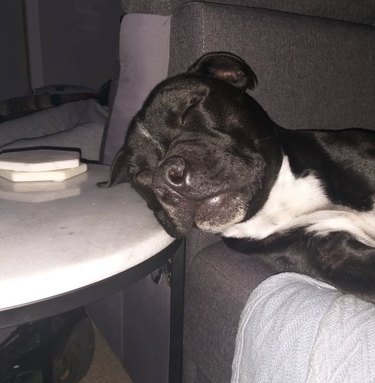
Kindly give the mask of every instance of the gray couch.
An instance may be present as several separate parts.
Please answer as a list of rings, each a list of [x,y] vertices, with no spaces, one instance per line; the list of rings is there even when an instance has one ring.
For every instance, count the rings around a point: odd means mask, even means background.
[[[279,125],[293,129],[337,129],[353,127],[375,128],[375,3],[369,0],[356,1],[299,1],[243,0],[207,2],[166,1],[125,1],[122,2],[128,14],[123,23],[131,25],[125,38],[131,43],[126,45],[122,70],[127,76],[120,77],[117,95],[103,150],[104,160],[109,162],[125,135],[124,124],[140,106],[149,89],[168,74],[172,75],[183,71],[202,54],[211,51],[230,51],[244,58],[256,73],[259,84],[252,94]],[[184,329],[184,382],[215,383],[229,382],[240,315],[251,292],[274,271],[260,261],[258,257],[239,254],[230,250],[215,236],[193,231],[187,239],[186,280]],[[136,77],[136,88],[126,89],[126,81]],[[128,73],[125,63],[136,68],[134,77]],[[135,105],[128,105],[129,97]],[[142,67],[142,76],[137,72]]]

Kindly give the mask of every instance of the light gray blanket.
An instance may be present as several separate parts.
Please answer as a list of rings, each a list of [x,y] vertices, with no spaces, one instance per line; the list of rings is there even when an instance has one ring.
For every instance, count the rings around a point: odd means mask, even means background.
[[[344,294],[330,286],[307,276],[291,273],[284,273],[270,277],[258,286],[250,296],[242,314],[238,331],[232,372],[232,383],[342,383],[358,383],[375,382],[375,306],[350,295]]]
[[[99,156],[104,129],[108,116],[108,112],[107,108],[100,105],[95,101],[90,99],[69,103],[59,106],[34,113],[24,117],[4,122],[0,124],[0,152],[4,150],[43,146],[44,147],[55,147],[75,149],[80,150],[82,158],[89,160],[99,160]]]

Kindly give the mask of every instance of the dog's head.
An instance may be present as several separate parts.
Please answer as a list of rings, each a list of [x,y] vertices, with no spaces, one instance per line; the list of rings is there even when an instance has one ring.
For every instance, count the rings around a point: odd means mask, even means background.
[[[108,186],[122,182],[128,177],[132,185],[144,198],[168,233],[175,237],[184,236],[193,226],[211,232],[219,233],[226,228],[245,219],[263,199],[262,190],[265,184],[267,163],[271,149],[270,139],[274,134],[274,125],[263,110],[245,91],[255,86],[257,79],[249,66],[240,58],[232,54],[219,52],[205,55],[192,65],[185,73],[163,81],[153,90],[143,106],[130,125],[125,145],[118,153],[113,163]]]

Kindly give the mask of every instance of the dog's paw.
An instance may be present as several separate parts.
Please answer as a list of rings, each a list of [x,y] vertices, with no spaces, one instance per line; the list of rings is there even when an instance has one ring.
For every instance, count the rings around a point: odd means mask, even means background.
[[[240,223],[231,226],[224,230],[223,231],[221,234],[223,237],[240,238],[246,237],[248,235],[247,232],[247,227],[244,223]]]

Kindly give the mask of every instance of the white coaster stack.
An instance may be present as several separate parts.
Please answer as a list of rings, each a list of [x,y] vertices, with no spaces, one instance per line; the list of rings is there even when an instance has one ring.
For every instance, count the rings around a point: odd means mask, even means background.
[[[0,154],[0,176],[13,182],[57,181],[64,181],[70,178],[74,177],[87,171],[87,165],[80,162],[79,152],[56,150],[39,149],[41,150],[27,150]]]

